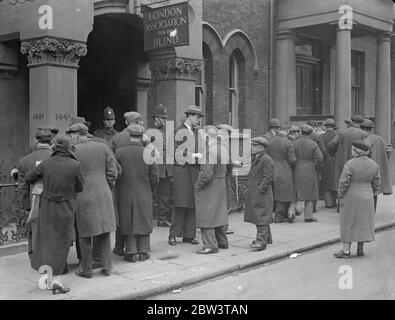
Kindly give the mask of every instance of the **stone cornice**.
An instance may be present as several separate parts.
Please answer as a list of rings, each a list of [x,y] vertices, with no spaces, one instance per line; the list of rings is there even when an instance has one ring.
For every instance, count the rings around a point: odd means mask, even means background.
[[[21,45],[21,54],[27,54],[29,67],[40,65],[55,65],[78,68],[79,59],[87,54],[87,47],[85,43],[75,42],[68,40],[58,39],[46,37],[45,38],[23,41]]]
[[[195,76],[202,68],[202,62],[198,60],[193,59],[181,58],[172,58],[168,59],[153,60],[150,64],[150,68],[153,80],[168,80],[172,79],[191,80],[195,80]]]

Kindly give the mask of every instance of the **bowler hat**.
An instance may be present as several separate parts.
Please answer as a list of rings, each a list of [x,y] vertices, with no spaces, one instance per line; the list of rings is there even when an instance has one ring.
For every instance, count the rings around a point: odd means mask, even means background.
[[[88,133],[89,129],[88,128],[85,124],[81,123],[77,123],[72,125],[68,128],[67,128],[65,132],[68,134],[71,133],[80,133],[85,134],[83,133]]]
[[[329,127],[335,127],[336,125],[334,119],[328,118],[323,124],[324,126]]]
[[[104,120],[113,120],[115,119],[115,115],[114,110],[110,107],[106,107],[103,112],[103,116]]]
[[[155,107],[153,111],[152,116],[153,117],[168,118],[167,113],[167,109],[161,104],[159,104],[159,105]]]
[[[269,122],[269,127],[272,128],[277,128],[281,127],[280,122],[278,119],[270,119]]]
[[[358,124],[362,123],[364,121],[364,117],[363,117],[360,115],[355,115],[351,117],[351,121]]]
[[[204,117],[204,114],[200,108],[196,106],[189,106],[185,112],[186,115],[198,115],[202,117]]]
[[[142,115],[140,113],[132,111],[133,112],[128,112],[124,113],[124,118],[127,122],[132,123],[136,123],[136,124],[141,121],[142,121]]]
[[[251,139],[252,144],[256,144],[263,145],[265,147],[269,146],[268,145],[268,140],[266,138],[262,137],[255,137]]]
[[[373,122],[374,121],[372,121],[369,119],[365,119],[360,125],[361,128],[374,128],[375,126]]]
[[[364,151],[369,151],[370,147],[368,143],[366,141],[362,140],[359,140],[352,142],[352,146],[354,146],[356,148],[360,149]]]
[[[144,127],[138,124],[132,124],[127,127],[127,131],[128,131],[130,136],[135,137],[139,137],[143,136],[143,135],[145,131]]]
[[[301,127],[301,131],[305,133],[310,134],[313,130],[313,129],[310,125],[306,124],[303,124]]]

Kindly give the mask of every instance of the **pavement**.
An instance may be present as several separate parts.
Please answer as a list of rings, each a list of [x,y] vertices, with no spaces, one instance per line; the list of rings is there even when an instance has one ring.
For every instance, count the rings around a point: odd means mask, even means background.
[[[68,257],[69,273],[62,277],[62,282],[72,290],[66,295],[53,295],[47,290],[41,290],[37,284],[42,275],[30,268],[28,257],[26,253],[22,253],[6,256],[0,258],[0,299],[52,300],[77,299],[148,299],[153,296],[169,292],[176,294],[184,287],[217,277],[265,264],[279,259],[288,258],[291,254],[304,252],[329,245],[339,241],[339,216],[334,209],[326,209],[322,201],[318,201],[317,210],[318,223],[304,223],[303,216],[298,216],[293,224],[285,223],[271,225],[273,244],[268,246],[266,250],[258,252],[252,251],[249,247],[251,241],[255,239],[256,229],[254,225],[243,222],[243,213],[239,212],[231,213],[229,217],[230,228],[235,233],[229,236],[229,250],[220,250],[217,254],[207,255],[197,255],[196,251],[202,246],[179,243],[174,247],[168,245],[168,228],[161,228],[155,227],[151,237],[151,259],[143,262],[131,263],[123,261],[121,257],[113,255],[114,268],[110,277],[105,277],[96,269],[92,279],[79,278],[74,273],[78,262],[73,246]],[[395,196],[379,196],[375,225],[376,231],[387,229],[395,226]],[[298,207],[302,208],[303,204],[299,202]],[[197,238],[201,240],[199,232]]]

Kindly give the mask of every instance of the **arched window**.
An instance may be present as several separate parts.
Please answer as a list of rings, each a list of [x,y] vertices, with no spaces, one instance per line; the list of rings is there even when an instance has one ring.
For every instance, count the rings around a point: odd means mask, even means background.
[[[229,124],[235,128],[239,128],[240,124],[240,110],[244,108],[245,88],[245,61],[243,56],[241,52],[237,49],[230,55],[229,66]]]

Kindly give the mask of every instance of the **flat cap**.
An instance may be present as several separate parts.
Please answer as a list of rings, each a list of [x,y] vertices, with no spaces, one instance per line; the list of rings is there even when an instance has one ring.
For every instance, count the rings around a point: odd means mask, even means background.
[[[347,119],[343,121],[345,122],[345,123],[349,125],[353,123],[352,122],[350,119]]]
[[[204,114],[201,109],[197,106],[190,106],[185,110],[185,114],[187,115],[191,114],[194,115],[198,115],[202,117],[204,117]]]
[[[61,148],[72,151],[73,147],[72,142],[70,138],[66,136],[62,135],[55,138],[55,148]]]
[[[311,119],[307,121],[306,124],[312,127],[316,126],[316,122],[313,120]]]
[[[138,124],[132,124],[127,127],[127,131],[128,131],[130,136],[135,137],[139,137],[143,136],[143,135],[145,131],[144,127]]]
[[[115,114],[114,110],[110,107],[106,107],[103,112],[103,118],[106,120],[114,120],[115,118]]]
[[[42,130],[39,129],[36,133],[35,137],[38,142],[48,142],[52,140],[54,136],[50,131],[46,131]]]
[[[80,123],[85,123],[86,121],[87,120],[83,117],[75,116],[73,117],[72,117],[70,121],[69,126],[72,126],[73,124]]]
[[[313,127],[307,124],[303,124],[301,127],[301,131],[309,134],[314,130]]]
[[[277,128],[281,127],[280,122],[278,119],[270,119],[269,122],[269,127],[272,128],[279,127]]]
[[[136,123],[136,124],[141,121],[142,121],[142,115],[140,113],[132,111],[133,112],[128,112],[124,113],[124,119],[130,123]]]
[[[252,144],[256,144],[263,145],[261,146],[267,147],[269,142],[268,141],[266,138],[262,137],[255,137],[253,138],[252,138],[251,142]]]
[[[328,118],[323,124],[324,126],[329,127],[335,127],[336,125],[334,119]]]
[[[72,125],[68,128],[67,128],[65,132],[69,134],[70,133],[88,133],[89,129],[88,128],[85,124],[81,123],[77,123]]]
[[[289,132],[299,132],[300,131],[300,127],[295,125],[292,125],[289,130]]]
[[[363,117],[360,115],[355,115],[351,117],[351,121],[355,122],[353,123],[357,123],[359,124],[363,122],[364,121],[364,117]]]
[[[360,125],[361,128],[374,128],[375,126],[373,122],[374,121],[372,121],[369,119],[365,119]]]
[[[354,146],[356,148],[360,149],[364,151],[369,151],[370,147],[370,146],[366,141],[362,140],[359,140],[352,142],[352,146]]]
[[[53,135],[57,135],[59,131],[57,128],[52,125],[42,125],[38,127],[38,130],[41,131],[45,132],[49,132]]]

